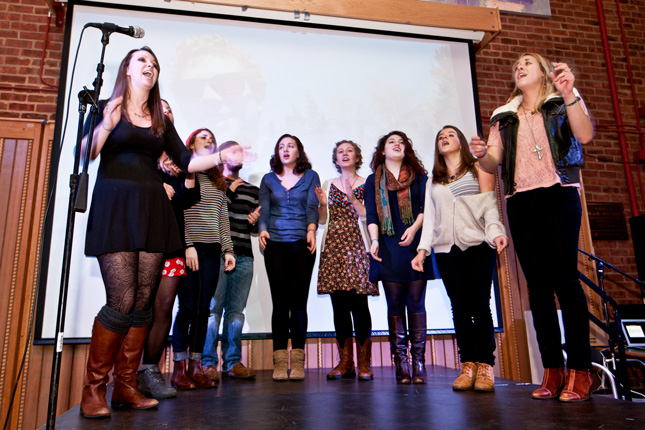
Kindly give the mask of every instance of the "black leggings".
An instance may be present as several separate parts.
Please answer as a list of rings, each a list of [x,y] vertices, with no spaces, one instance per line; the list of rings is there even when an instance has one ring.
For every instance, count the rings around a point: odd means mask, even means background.
[[[366,339],[371,337],[372,326],[370,313],[368,303],[368,296],[365,294],[357,294],[356,291],[336,291],[330,294],[333,310],[337,342],[342,346],[346,339],[351,339],[353,334],[352,325],[352,317],[353,321],[357,340],[362,346]]]
[[[179,284],[182,279],[178,276],[173,277],[161,277],[154,304],[154,317],[145,345],[143,359],[143,364],[158,364],[164,351],[170,330],[172,321],[172,312]]]
[[[408,313],[421,313],[426,312],[425,305],[425,299],[427,280],[421,279],[407,283],[403,283],[387,281],[382,281],[386,297],[388,309],[388,316],[405,316],[406,308]]]
[[[127,316],[134,311],[147,311],[151,309],[163,262],[164,253],[150,253],[142,251],[120,252],[102,254],[97,257],[106,291],[107,306]]]
[[[304,349],[308,322],[307,313],[307,303],[312,272],[316,255],[309,252],[305,239],[293,242],[278,242],[267,240],[267,245],[263,255],[270,287],[273,307],[272,322],[273,351],[287,349],[289,336],[292,341],[292,348]]]

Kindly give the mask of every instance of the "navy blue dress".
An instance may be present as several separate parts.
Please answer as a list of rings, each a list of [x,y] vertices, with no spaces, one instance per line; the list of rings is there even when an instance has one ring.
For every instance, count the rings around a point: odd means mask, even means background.
[[[421,279],[435,279],[430,258],[426,258],[424,265],[424,272],[419,272],[412,269],[411,264],[412,259],[417,255],[417,249],[421,235],[422,227],[418,230],[412,243],[405,247],[399,245],[402,236],[406,229],[410,227],[401,220],[396,191],[388,191],[389,202],[395,234],[391,236],[383,235],[381,231],[376,206],[375,196],[376,192],[375,175],[371,174],[367,178],[365,184],[365,201],[367,224],[377,224],[379,228],[379,255],[382,259],[382,262],[375,261],[371,256],[369,278],[371,282],[384,281],[407,283]],[[410,186],[413,217],[416,221],[417,216],[424,211],[425,194],[427,175],[419,176],[417,175]]]

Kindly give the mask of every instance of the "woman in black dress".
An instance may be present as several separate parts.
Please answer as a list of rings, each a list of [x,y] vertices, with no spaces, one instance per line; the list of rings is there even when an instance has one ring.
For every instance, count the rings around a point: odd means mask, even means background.
[[[101,157],[88,220],[85,254],[97,257],[106,291],[107,303],[99,312],[95,320],[90,344],[86,378],[81,403],[81,414],[89,418],[110,416],[111,411],[105,399],[108,373],[114,365],[113,406],[126,406],[138,409],[152,408],[158,405],[157,400],[145,398],[137,389],[137,369],[140,363],[143,346],[152,318],[152,306],[165,253],[182,248],[177,223],[157,169],[157,161],[164,150],[182,170],[198,171],[215,166],[220,154],[192,159],[170,121],[163,114],[158,82],[159,64],[155,55],[149,47],[131,50],[120,64],[114,89],[109,101],[99,105],[102,120],[94,130],[91,158]],[[83,141],[84,150],[87,142],[87,136]]]
[[[433,279],[433,271],[426,260],[423,273],[413,270],[411,266],[420,238],[423,219],[425,188],[427,180],[427,173],[412,146],[411,140],[402,131],[393,131],[379,139],[371,164],[374,173],[367,178],[365,184],[365,202],[368,230],[371,242],[370,282],[382,281],[388,307],[388,320],[391,351],[394,356],[397,382],[403,384],[426,383],[425,350],[427,325],[425,303],[425,296],[427,279]],[[408,360],[408,340],[410,340],[414,375],[410,375]],[[410,339],[407,333],[406,310],[410,331]]]

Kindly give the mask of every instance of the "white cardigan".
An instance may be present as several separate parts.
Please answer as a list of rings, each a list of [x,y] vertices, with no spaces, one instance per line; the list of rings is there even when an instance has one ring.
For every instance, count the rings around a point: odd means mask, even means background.
[[[369,236],[367,230],[366,222],[366,218],[359,216],[359,221],[358,223],[365,246],[366,251],[369,252],[370,246]],[[326,236],[327,232],[327,227],[329,224],[329,220],[330,212],[328,207],[327,209],[327,218],[319,220],[319,224],[325,226],[322,238],[321,247],[321,254],[324,249]],[[325,195],[328,200],[329,197],[329,189],[332,183],[335,178],[333,178],[325,181],[322,188]]]
[[[432,183],[432,177],[429,177],[426,188],[423,229],[419,245],[417,250],[423,249],[430,253],[432,248],[437,253],[448,253],[453,245],[457,245],[461,250],[486,242],[495,249],[494,239],[501,235],[506,235],[505,227],[500,221],[498,209],[494,191],[472,195],[454,196],[448,185]]]

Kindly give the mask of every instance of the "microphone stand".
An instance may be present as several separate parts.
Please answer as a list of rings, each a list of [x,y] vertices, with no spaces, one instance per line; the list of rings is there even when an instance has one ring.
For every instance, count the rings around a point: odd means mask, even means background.
[[[79,118],[75,151],[73,171],[70,177],[70,189],[63,257],[55,337],[55,347],[52,362],[52,368],[46,429],[55,429],[55,425],[61,361],[64,339],[64,330],[72,248],[75,218],[76,212],[84,213],[87,208],[87,198],[89,177],[87,172],[92,146],[93,135],[98,115],[98,102],[101,88],[103,84],[104,60],[106,47],[109,43],[110,31],[103,30],[101,41],[102,45],[100,60],[97,66],[97,75],[93,84],[94,89],[90,91],[85,87],[79,94]],[[81,156],[81,144],[83,137],[84,121],[88,103],[91,107],[90,112],[91,119],[84,159],[82,175],[78,174]]]

